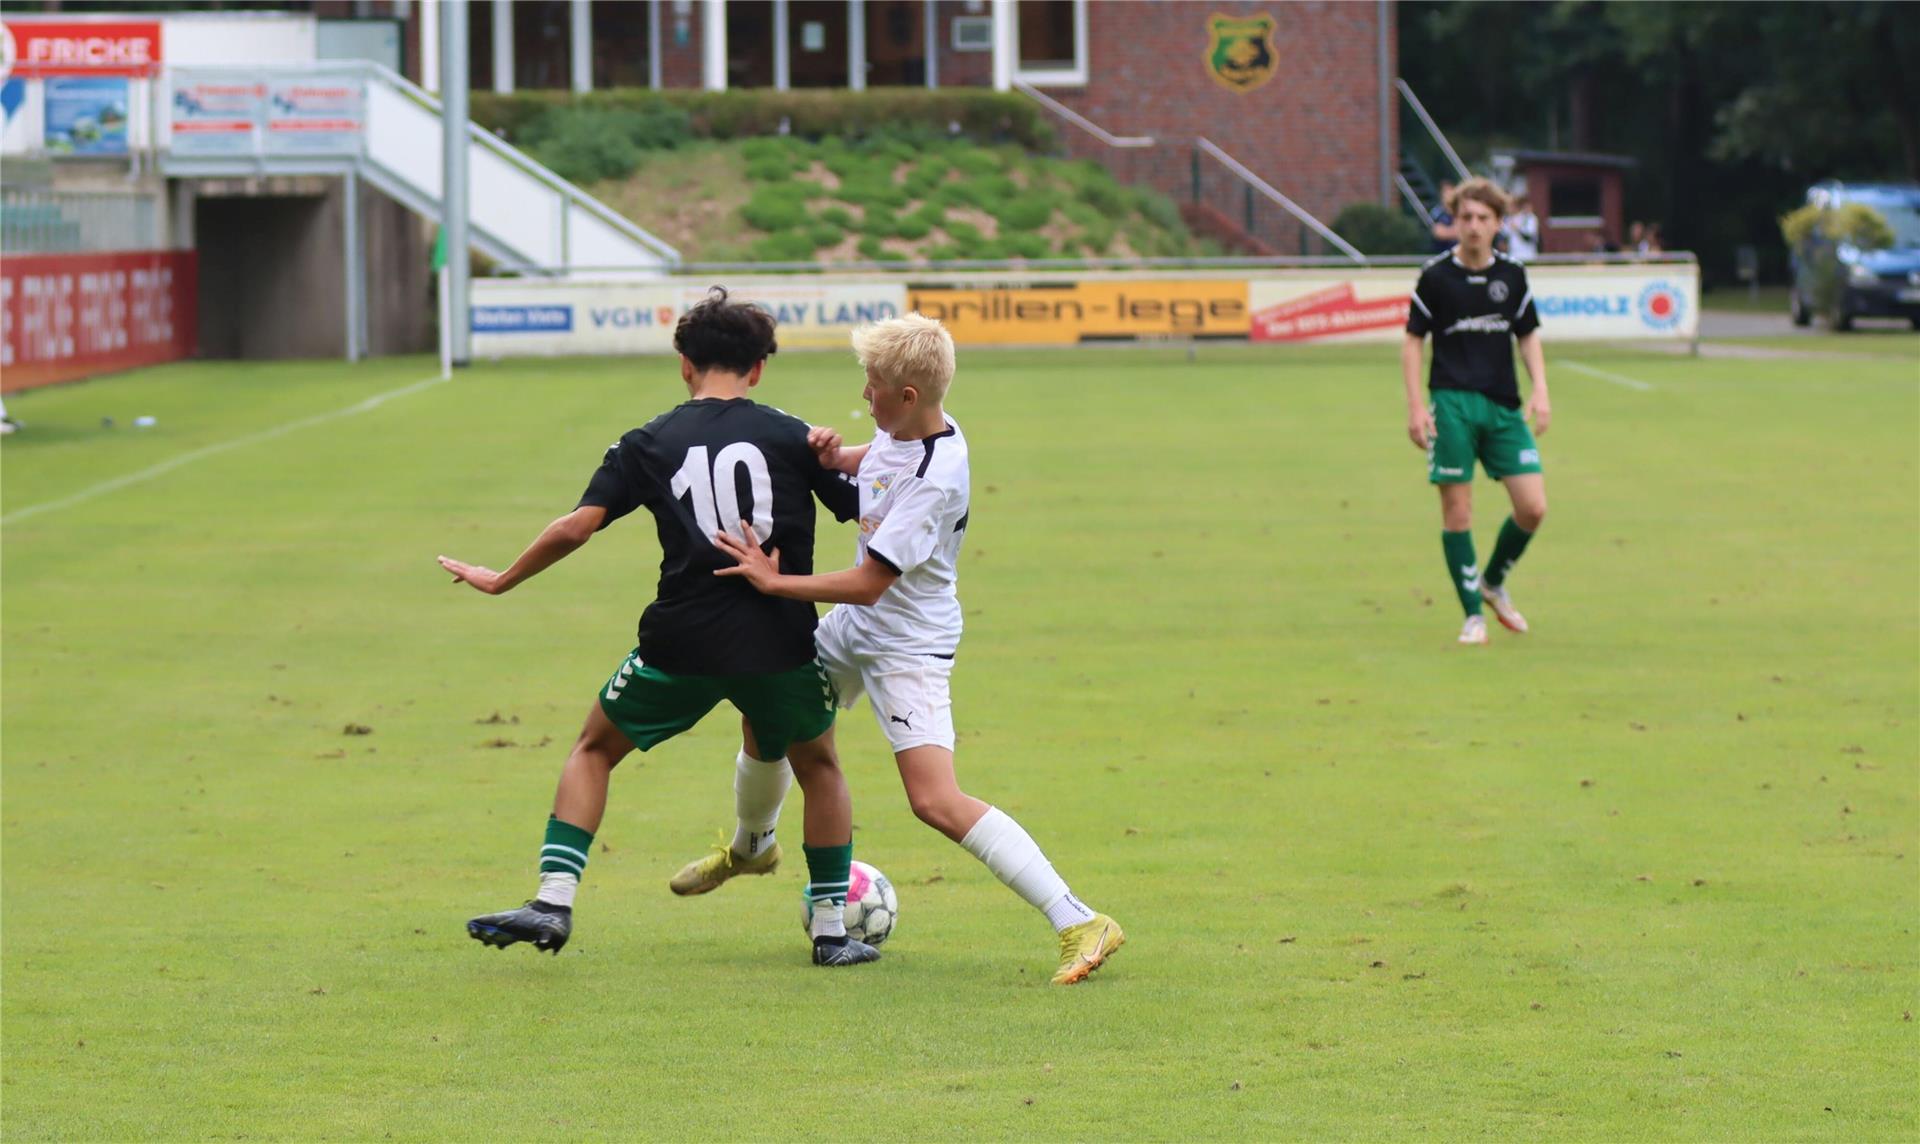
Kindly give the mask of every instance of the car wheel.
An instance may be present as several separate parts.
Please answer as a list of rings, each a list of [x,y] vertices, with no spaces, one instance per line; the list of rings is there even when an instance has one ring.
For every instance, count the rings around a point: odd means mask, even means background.
[[[1854,315],[1850,312],[1843,309],[1833,315],[1832,329],[1837,332],[1851,332],[1854,328]]]
[[[1810,325],[1812,316],[1810,311],[1797,290],[1791,290],[1790,295],[1790,315],[1792,324],[1798,327],[1805,327]]]

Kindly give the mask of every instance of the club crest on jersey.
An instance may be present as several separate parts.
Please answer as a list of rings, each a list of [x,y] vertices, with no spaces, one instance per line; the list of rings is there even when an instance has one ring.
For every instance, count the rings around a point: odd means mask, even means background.
[[[1488,294],[1490,299],[1496,303],[1504,302],[1509,296],[1509,287],[1504,281],[1496,280],[1488,284]]]
[[[1276,52],[1271,38],[1277,24],[1270,12],[1247,17],[1233,17],[1215,13],[1208,19],[1209,43],[1206,59],[1208,71],[1217,81],[1234,90],[1242,92],[1253,90],[1272,79],[1277,69]]]
[[[893,474],[888,473],[876,476],[873,481],[872,488],[873,495],[877,497],[885,495],[889,488],[893,479]]]

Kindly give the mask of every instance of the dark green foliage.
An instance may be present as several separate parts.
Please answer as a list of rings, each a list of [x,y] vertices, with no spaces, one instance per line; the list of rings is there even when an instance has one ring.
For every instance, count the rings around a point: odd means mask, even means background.
[[[867,234],[860,239],[857,245],[857,251],[863,257],[869,260],[878,260],[885,252],[881,244],[881,239],[875,235]]]
[[[949,219],[942,224],[942,229],[954,242],[967,247],[976,246],[986,241],[983,233],[973,224],[960,220]]]
[[[751,249],[753,260],[765,262],[803,262],[812,260],[816,245],[807,234],[795,231],[787,231],[767,235],[755,241]]]
[[[842,229],[827,223],[817,221],[806,228],[806,236],[815,248],[836,246],[845,238]]]
[[[1418,254],[1430,247],[1430,236],[1426,228],[1402,211],[1383,207],[1376,203],[1359,202],[1350,204],[1341,210],[1331,226],[1334,231],[1366,255]]]
[[[1051,147],[1056,136],[1047,114],[1036,102],[1016,93],[957,87],[951,88],[880,88],[862,92],[816,89],[781,92],[765,88],[727,91],[614,89],[577,96],[563,91],[527,91],[504,95],[476,92],[471,99],[472,119],[518,143],[529,125],[549,109],[560,108],[666,111],[685,126],[680,138],[730,139],[780,136],[783,122],[793,137],[812,140],[880,138],[917,151],[948,136],[949,123],[959,123],[961,137],[976,142],[1010,142],[1039,152]]]
[[[1020,233],[1001,236],[1000,245],[1006,250],[1006,256],[1030,259],[1050,258],[1053,254],[1053,244],[1044,236],[1032,233]]]
[[[899,234],[898,225],[895,217],[891,211],[883,209],[868,209],[859,229],[864,234],[879,238],[889,237]]]
[[[999,222],[1003,232],[1014,231],[1032,231],[1046,225],[1051,218],[1054,207],[1054,197],[1044,192],[1031,191],[1011,197],[993,201],[986,207]]]
[[[1139,187],[1129,190],[1135,211],[1162,230],[1185,238],[1186,228],[1176,203],[1166,195],[1150,188]]]
[[[844,229],[851,229],[857,226],[858,222],[852,213],[843,206],[835,205],[830,205],[819,212],[818,217],[821,223],[829,224]]]
[[[800,184],[781,184],[759,187],[741,210],[741,216],[749,225],[764,231],[773,232],[797,229],[805,226],[811,221],[805,205],[809,191],[818,192],[818,187],[809,188]]]
[[[919,212],[898,217],[894,220],[893,233],[903,239],[916,240],[926,237],[933,228]]]

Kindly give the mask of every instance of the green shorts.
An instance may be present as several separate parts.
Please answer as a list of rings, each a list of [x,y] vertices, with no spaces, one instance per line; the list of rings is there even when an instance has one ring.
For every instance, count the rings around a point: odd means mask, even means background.
[[[810,741],[825,733],[834,723],[837,697],[824,669],[817,660],[785,672],[749,675],[676,675],[642,663],[637,649],[629,654],[599,693],[601,710],[642,752],[692,727],[723,699],[732,703],[748,721],[763,759],[783,758],[790,743]]]
[[[1429,482],[1435,484],[1469,483],[1477,457],[1489,477],[1497,480],[1516,475],[1542,472],[1539,450],[1522,413],[1508,409],[1480,393],[1462,390],[1442,389],[1431,391],[1435,436],[1428,449]]]

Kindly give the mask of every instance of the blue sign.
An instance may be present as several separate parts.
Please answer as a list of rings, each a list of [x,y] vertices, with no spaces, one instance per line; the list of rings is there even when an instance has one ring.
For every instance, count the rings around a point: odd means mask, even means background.
[[[56,77],[45,80],[45,117],[44,140],[47,152],[57,155],[122,156],[128,154],[127,130],[129,99],[129,79],[122,77]]]
[[[471,330],[475,333],[567,333],[573,331],[573,307],[569,305],[528,305],[524,306],[473,306],[470,311]]]

